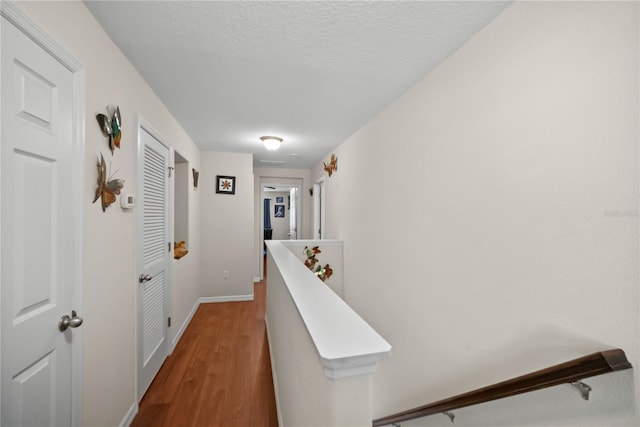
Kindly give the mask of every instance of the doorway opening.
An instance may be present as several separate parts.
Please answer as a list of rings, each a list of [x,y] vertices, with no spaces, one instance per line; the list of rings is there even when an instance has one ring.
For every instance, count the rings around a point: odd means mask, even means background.
[[[266,254],[266,249],[265,240],[296,240],[301,238],[302,222],[301,190],[302,186],[302,180],[292,179],[287,183],[283,183],[281,179],[279,183],[261,183],[260,212],[260,228],[259,251],[262,255],[260,265],[260,279],[264,280],[264,264],[263,259]]]

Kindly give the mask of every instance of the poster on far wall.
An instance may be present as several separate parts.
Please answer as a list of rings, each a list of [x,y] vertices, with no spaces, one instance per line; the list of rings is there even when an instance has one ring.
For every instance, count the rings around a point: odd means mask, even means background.
[[[277,218],[284,218],[285,216],[285,206],[283,205],[274,205],[274,217]]]
[[[283,203],[283,197],[276,197],[276,203]]]

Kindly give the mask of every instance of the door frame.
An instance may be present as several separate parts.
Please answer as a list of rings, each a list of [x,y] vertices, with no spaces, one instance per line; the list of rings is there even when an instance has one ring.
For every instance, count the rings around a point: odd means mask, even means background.
[[[142,236],[142,223],[141,219],[142,199],[136,200],[135,237],[135,257],[132,281],[134,285],[134,307],[135,311],[134,322],[134,373],[135,377],[134,386],[136,405],[140,402],[143,396],[139,395],[139,385],[140,381],[138,369],[139,360],[143,355],[139,353],[139,321],[138,317],[139,295],[139,259],[138,246]],[[137,182],[136,189],[136,195],[142,195],[141,187],[144,183],[144,153],[142,147],[141,133],[143,129],[169,150],[169,165],[174,172],[175,162],[174,149],[141,115],[135,114],[134,125],[136,136],[136,178]],[[166,277],[164,289],[164,309],[167,316],[171,317],[173,272],[173,256],[168,256],[166,268]],[[174,181],[172,172],[169,187],[167,216],[168,220],[168,236],[169,242],[173,241],[174,230],[173,217]],[[165,336],[166,356],[170,355],[172,349],[169,343],[169,328],[166,322],[163,322]]]
[[[74,265],[73,280],[73,305],[83,316],[83,291],[84,263],[83,253],[84,247],[84,185],[85,129],[86,91],[84,66],[78,61],[61,45],[53,38],[36,24],[28,15],[12,2],[2,1],[0,5],[0,15],[37,44],[73,74],[73,83],[72,139],[73,155],[72,161],[74,179],[69,184],[73,197],[74,233],[75,237],[73,258],[79,261]],[[72,359],[71,400],[72,404],[71,413],[71,420],[72,426],[82,426],[83,410],[83,364],[84,328],[74,329],[71,354]]]
[[[264,242],[264,199],[267,192],[264,191],[265,187],[278,187],[297,188],[297,193],[296,218],[298,234],[297,233],[298,239],[302,234],[302,211],[303,199],[301,195],[302,191],[303,182],[302,178],[285,178],[265,177],[263,182],[261,178],[259,182],[260,187],[259,212],[259,243],[258,250],[259,258],[259,267],[260,281],[265,279],[264,270],[263,254]],[[283,182],[288,180],[292,182],[289,183]],[[276,181],[277,182],[268,181],[270,180]]]
[[[325,216],[326,194],[326,178],[323,176],[314,183],[313,189],[314,203],[313,236],[314,240],[320,240],[325,238],[326,229],[325,228]]]

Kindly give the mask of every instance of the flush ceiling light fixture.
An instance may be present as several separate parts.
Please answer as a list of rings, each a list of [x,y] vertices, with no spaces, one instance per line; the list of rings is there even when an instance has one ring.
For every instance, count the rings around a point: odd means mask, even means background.
[[[278,137],[272,136],[264,136],[260,137],[260,139],[263,143],[266,149],[271,151],[276,150],[280,147],[283,141],[283,139]]]

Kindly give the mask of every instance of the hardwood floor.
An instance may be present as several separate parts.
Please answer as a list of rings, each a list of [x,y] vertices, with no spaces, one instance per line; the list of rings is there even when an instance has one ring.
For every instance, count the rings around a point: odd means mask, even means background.
[[[139,412],[132,423],[133,427],[151,426],[158,427],[201,426],[274,427],[278,425],[268,345],[264,320],[266,301],[266,291],[264,282],[255,284],[255,301],[201,304],[173,353],[165,362],[140,404]]]

